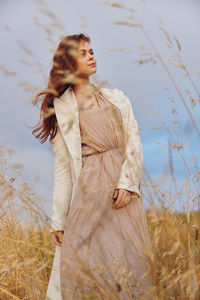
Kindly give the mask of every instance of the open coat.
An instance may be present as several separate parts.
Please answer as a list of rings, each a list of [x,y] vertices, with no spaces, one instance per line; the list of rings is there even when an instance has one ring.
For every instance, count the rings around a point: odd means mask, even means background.
[[[78,105],[73,90],[70,86],[59,98],[55,97],[53,101],[56,116],[58,124],[57,134],[51,143],[54,156],[54,183],[53,198],[51,232],[57,230],[64,230],[65,221],[69,212],[82,166],[82,156],[81,139],[79,123],[79,112]],[[100,88],[101,93],[112,103],[120,109],[122,117],[126,145],[125,150],[125,158],[122,167],[118,183],[116,188],[120,188],[135,192],[141,196],[140,183],[143,166],[143,151],[137,122],[134,116],[131,103],[127,96],[119,89]],[[62,300],[62,296],[60,286],[60,261],[61,247],[56,245],[52,269],[45,300]]]

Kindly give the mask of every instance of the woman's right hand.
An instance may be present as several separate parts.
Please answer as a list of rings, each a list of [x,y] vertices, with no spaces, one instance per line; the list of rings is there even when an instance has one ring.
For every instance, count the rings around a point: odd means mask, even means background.
[[[51,232],[51,236],[53,241],[56,245],[61,246],[62,244],[62,242],[64,231],[62,231],[58,230],[60,231],[55,231]]]

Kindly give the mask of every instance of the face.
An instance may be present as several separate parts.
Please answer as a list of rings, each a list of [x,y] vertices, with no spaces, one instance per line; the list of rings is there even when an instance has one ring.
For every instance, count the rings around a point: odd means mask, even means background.
[[[84,77],[88,77],[93,74],[96,73],[96,59],[94,58],[94,54],[93,50],[88,42],[81,40],[83,41],[80,41],[78,49],[77,63],[78,73],[79,71],[79,76]]]

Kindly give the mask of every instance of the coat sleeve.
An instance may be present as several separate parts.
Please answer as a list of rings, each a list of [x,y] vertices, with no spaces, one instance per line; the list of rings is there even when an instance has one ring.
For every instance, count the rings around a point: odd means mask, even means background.
[[[69,152],[66,145],[59,127],[58,127],[56,135],[52,141],[50,141],[52,148],[54,156],[54,184],[53,193],[52,216],[51,227],[50,232],[60,230],[64,231],[64,227],[66,219],[69,209],[72,191],[72,181],[70,161],[69,156]]]
[[[141,196],[140,188],[140,184],[143,167],[143,150],[141,141],[139,133],[138,124],[134,116],[132,106],[130,101],[126,95],[121,91],[122,101],[126,101],[128,108],[128,115],[127,130],[125,140],[126,144],[125,145],[125,159],[123,163],[121,171],[119,180],[116,188],[120,188],[135,192],[140,196]]]

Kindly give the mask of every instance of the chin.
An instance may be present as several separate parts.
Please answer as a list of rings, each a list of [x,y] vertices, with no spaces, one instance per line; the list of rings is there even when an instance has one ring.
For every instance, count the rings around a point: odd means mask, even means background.
[[[96,73],[96,68],[94,71],[89,74],[92,75]]]

